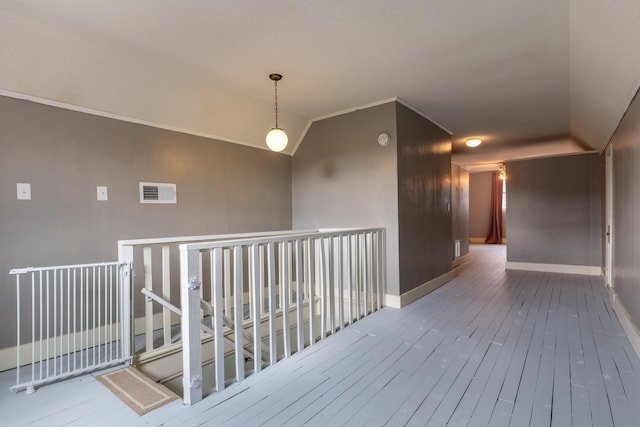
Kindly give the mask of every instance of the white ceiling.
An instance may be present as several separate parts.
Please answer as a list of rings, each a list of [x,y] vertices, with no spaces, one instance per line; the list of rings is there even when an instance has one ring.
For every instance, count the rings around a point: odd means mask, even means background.
[[[264,148],[264,136],[273,123],[273,86],[267,75],[275,71],[285,75],[279,86],[280,122],[289,135],[291,153],[312,119],[397,96],[453,132],[455,162],[472,170],[478,165],[527,156],[604,148],[640,83],[640,3],[636,0],[487,0],[479,2],[453,0],[283,1],[55,0],[2,0],[0,8],[0,93],[51,101]],[[466,137],[480,136],[485,142],[473,152],[462,145]]]

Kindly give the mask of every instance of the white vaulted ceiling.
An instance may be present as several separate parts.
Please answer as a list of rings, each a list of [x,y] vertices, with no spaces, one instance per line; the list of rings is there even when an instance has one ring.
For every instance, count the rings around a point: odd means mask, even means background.
[[[311,119],[397,97],[452,131],[457,162],[467,166],[517,157],[604,148],[640,83],[640,2],[595,0],[489,0],[481,2],[441,0],[297,1],[42,0],[0,1],[0,93],[41,99],[264,148],[264,136],[273,123],[273,86],[267,74],[277,72],[285,75],[279,86],[280,122],[289,135],[291,153]],[[470,136],[482,137],[484,144],[472,154],[462,143]]]

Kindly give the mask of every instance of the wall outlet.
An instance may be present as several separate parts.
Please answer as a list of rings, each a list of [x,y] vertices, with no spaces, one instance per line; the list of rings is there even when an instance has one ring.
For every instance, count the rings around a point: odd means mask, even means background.
[[[31,188],[30,183],[17,183],[17,199],[20,200],[31,200]]]
[[[97,186],[97,200],[100,201],[107,201],[108,199],[108,191],[106,186]]]

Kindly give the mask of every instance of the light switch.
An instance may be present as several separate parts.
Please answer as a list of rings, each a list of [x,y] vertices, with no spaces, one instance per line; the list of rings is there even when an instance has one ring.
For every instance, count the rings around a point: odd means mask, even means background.
[[[31,192],[30,183],[17,183],[17,199],[20,200],[31,200]]]
[[[97,200],[100,201],[107,201],[108,199],[108,194],[107,187],[105,186],[97,186]]]

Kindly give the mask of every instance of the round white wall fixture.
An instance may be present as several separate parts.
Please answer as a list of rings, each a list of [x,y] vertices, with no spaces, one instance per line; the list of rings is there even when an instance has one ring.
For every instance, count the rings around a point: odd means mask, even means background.
[[[389,134],[385,132],[383,132],[379,134],[378,139],[378,144],[383,147],[385,147],[389,145],[391,141],[391,138]]]

